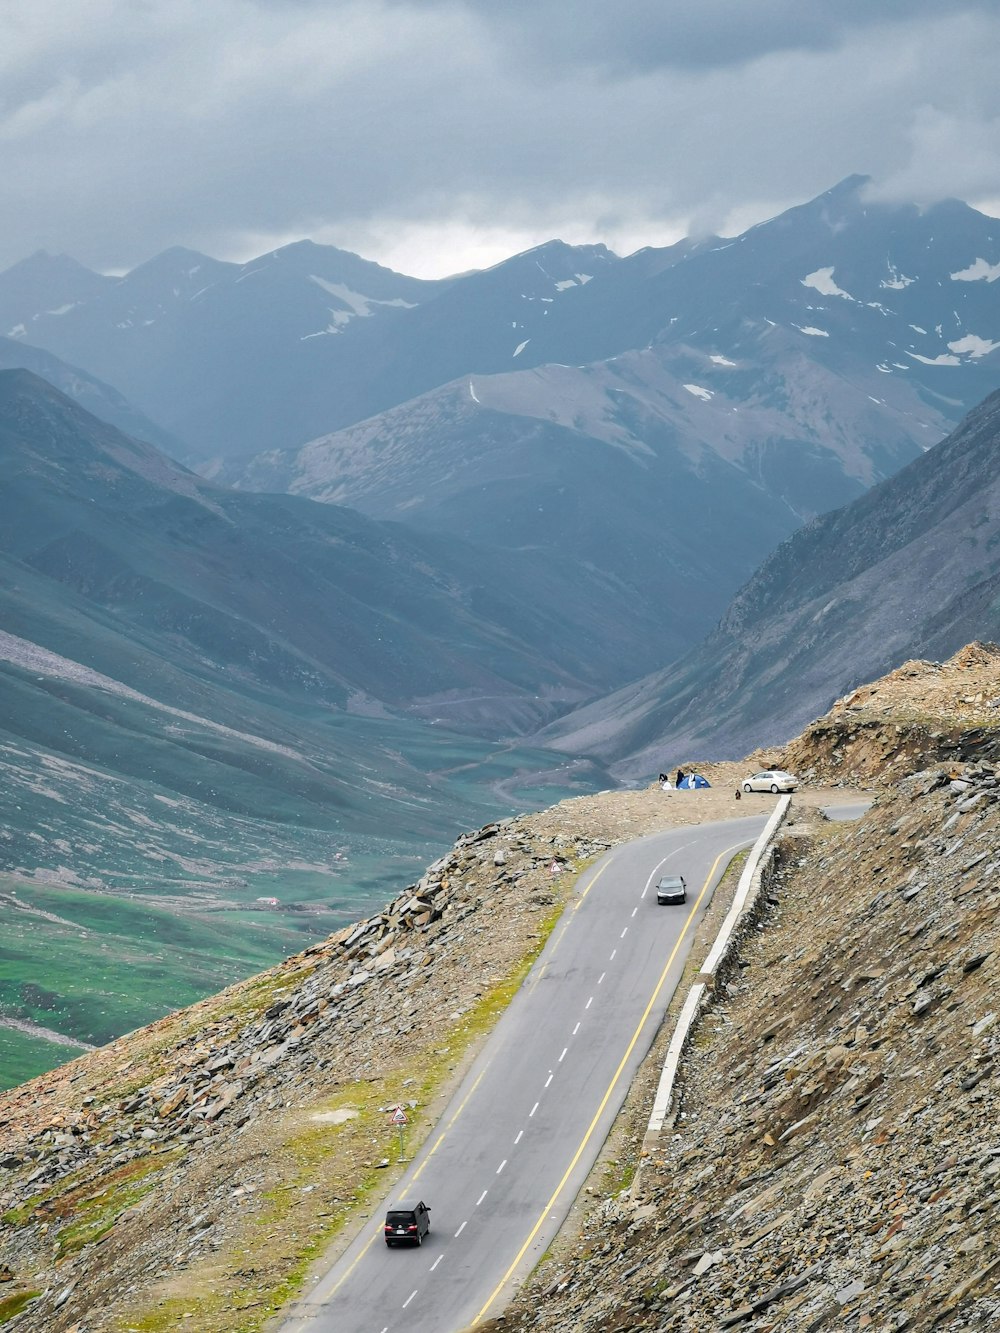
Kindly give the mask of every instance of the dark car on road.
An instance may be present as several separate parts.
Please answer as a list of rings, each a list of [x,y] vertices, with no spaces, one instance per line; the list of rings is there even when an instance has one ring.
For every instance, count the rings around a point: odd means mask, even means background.
[[[410,1244],[421,1245],[424,1237],[430,1230],[429,1219],[430,1208],[422,1201],[406,1201],[395,1205],[388,1210],[384,1226],[384,1236],[386,1245],[390,1247],[400,1244]]]
[[[683,877],[678,875],[662,876],[658,882],[656,888],[657,903],[661,905],[676,904],[682,904],[686,902],[686,883]]]

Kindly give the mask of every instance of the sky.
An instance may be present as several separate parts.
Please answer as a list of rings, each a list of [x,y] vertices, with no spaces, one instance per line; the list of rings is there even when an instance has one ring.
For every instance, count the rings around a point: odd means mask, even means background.
[[[122,272],[174,244],[242,261],[302,237],[348,249],[402,271],[428,278],[488,265],[555,236],[572,243],[604,242],[620,254],[706,232],[729,235],[815,196],[854,172],[870,175],[878,198],[928,203],[951,195],[1000,215],[1000,0],[662,0],[370,0],[4,0],[0,49],[0,269],[40,249],[68,254],[103,272]]]

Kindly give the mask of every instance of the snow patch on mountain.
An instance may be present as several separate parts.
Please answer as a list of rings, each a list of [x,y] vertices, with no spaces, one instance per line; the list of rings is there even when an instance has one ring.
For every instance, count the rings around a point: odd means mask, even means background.
[[[415,308],[415,303],[406,301],[399,297],[387,300],[380,300],[355,292],[343,284],[330,282],[316,275],[309,275],[311,280],[329,294],[334,296],[351,310],[357,317],[370,317],[373,312],[371,306],[383,306],[410,309]],[[346,312],[332,312],[336,322],[343,323],[352,316]]]
[[[1000,346],[1000,342],[986,340],[971,333],[962,338],[948,343],[949,350],[953,352],[966,355],[973,359],[977,359],[988,354]]]
[[[942,354],[934,358],[930,358],[908,350],[907,354],[920,363],[930,366],[958,366],[962,363],[958,356],[950,354]]]
[[[889,272],[889,277],[880,281],[880,287],[884,289],[901,290],[914,283],[917,279],[901,274],[894,264],[890,261],[886,264]]]
[[[792,325],[797,329],[804,334],[811,336],[826,337],[830,336],[828,332],[813,326],[806,326]]]
[[[518,357],[532,339],[529,338],[519,343],[512,355],[514,357]]]
[[[712,391],[700,386],[694,384],[686,383],[683,386],[688,392],[704,401],[709,401],[714,395]]]
[[[815,270],[799,281],[801,285],[814,289],[822,295],[829,296],[835,296],[852,301],[856,299],[838,286],[833,279],[834,267],[830,266]]]
[[[710,360],[715,364],[727,367],[735,367],[737,363],[721,355],[711,355]]]
[[[952,280],[968,282],[977,281],[985,281],[991,283],[1000,278],[1000,264],[990,264],[985,258],[979,257],[966,269],[949,274]]]

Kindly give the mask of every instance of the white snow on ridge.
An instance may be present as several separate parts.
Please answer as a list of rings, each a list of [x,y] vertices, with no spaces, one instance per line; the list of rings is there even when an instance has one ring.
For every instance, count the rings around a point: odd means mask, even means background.
[[[1000,346],[1000,342],[986,340],[973,334],[968,334],[962,338],[948,343],[949,350],[955,353],[964,354],[971,359],[977,359],[990,353]]]
[[[518,344],[511,356],[516,357],[521,353],[531,340],[529,338]]]
[[[48,310],[44,312],[47,316],[60,316],[74,309],[80,303],[76,302],[71,302],[54,309]],[[33,318],[38,318],[38,315]]]
[[[973,281],[984,280],[991,283],[1000,278],[1000,264],[990,264],[985,258],[979,257],[968,268],[950,274],[951,280],[969,282]]]
[[[715,364],[728,367],[735,367],[736,363],[721,355],[711,355],[710,360]]]
[[[560,292],[577,286],[578,285],[575,278],[571,278],[571,279],[559,281],[555,283],[556,290]]]
[[[834,267],[830,266],[813,271],[800,281],[802,285],[813,289],[826,296],[837,296],[847,300],[856,300],[849,293],[839,288],[833,280]]]
[[[811,336],[826,337],[830,336],[827,331],[811,326],[804,326],[792,325],[797,329],[804,334]]]
[[[471,398],[477,403],[480,403],[480,400],[477,395],[473,383],[470,379],[469,386],[469,390]]]
[[[26,334],[26,328],[23,323],[19,323],[11,328],[8,332],[6,336],[10,338],[24,337]]]
[[[709,401],[714,396],[713,392],[701,386],[690,384],[684,384],[683,386],[688,392],[704,401]]]
[[[923,364],[931,366],[957,366],[961,364],[960,358],[956,355],[942,354],[934,358],[924,356],[908,350],[907,354],[915,360]]]
[[[316,275],[311,275],[309,279],[350,308],[354,315],[361,317],[372,316],[372,306],[382,306],[402,308],[414,308],[415,304],[399,298],[388,300],[379,300],[355,292],[343,284],[332,283]],[[336,322],[341,323],[345,322],[352,316],[346,312],[332,312]]]

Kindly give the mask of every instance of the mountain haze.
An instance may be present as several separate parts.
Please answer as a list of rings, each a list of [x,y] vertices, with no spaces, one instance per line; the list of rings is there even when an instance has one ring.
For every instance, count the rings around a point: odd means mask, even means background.
[[[716,629],[684,659],[554,723],[543,734],[560,748],[613,760],[619,773],[640,775],[693,753],[705,757],[731,756],[755,746],[781,743],[849,690],[911,658],[943,659],[972,638],[1000,640],[1000,393],[993,393],[943,442],[848,506],[812,521],[777,549],[739,592]]]

